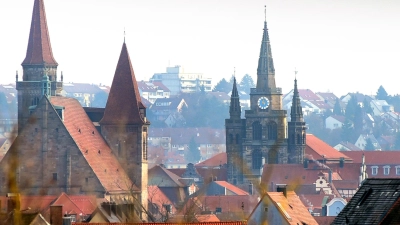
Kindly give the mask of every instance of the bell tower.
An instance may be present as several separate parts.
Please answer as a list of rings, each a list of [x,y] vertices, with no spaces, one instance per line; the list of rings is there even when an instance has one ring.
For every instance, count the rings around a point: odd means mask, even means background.
[[[16,76],[16,88],[18,91],[18,131],[20,132],[30,116],[30,107],[35,107],[41,98],[42,96],[42,80],[43,76],[47,75],[50,83],[49,96],[54,96],[62,90],[62,82],[57,82],[57,68],[58,64],[53,56],[47,24],[46,14],[45,13],[44,0],[35,0],[33,9],[31,25],[26,56],[22,63],[23,71],[22,81],[18,81],[18,76]]]

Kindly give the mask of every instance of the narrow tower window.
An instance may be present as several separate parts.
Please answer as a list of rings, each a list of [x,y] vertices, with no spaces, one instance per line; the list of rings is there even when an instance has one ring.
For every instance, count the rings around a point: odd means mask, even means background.
[[[253,133],[253,140],[261,140],[262,138],[262,126],[259,121],[255,121],[252,125]]]
[[[276,140],[277,138],[277,124],[275,122],[271,122],[267,125],[268,133],[268,139],[271,140]]]
[[[260,149],[257,149],[253,151],[252,156],[252,168],[255,169],[260,169],[262,165],[262,153]]]

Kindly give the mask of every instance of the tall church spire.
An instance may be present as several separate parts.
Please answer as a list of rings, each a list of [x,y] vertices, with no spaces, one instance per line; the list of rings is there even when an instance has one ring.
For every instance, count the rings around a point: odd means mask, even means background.
[[[257,89],[261,91],[272,92],[274,92],[276,88],[275,79],[275,71],[273,61],[271,48],[268,31],[266,18],[264,22],[263,36],[261,46],[259,59],[257,73]],[[266,14],[266,8],[265,10],[265,16]]]
[[[233,87],[231,96],[230,109],[230,118],[233,119],[240,119],[241,115],[241,109],[239,97],[236,82],[236,77],[234,77]]]
[[[102,124],[143,124],[145,121],[145,108],[141,101],[137,83],[127,48],[124,41],[122,48],[110,91],[105,110],[104,116],[100,122]]]
[[[58,64],[55,59],[54,59],[50,42],[49,34],[48,30],[44,4],[43,0],[35,0],[34,5],[31,24],[28,46],[26,54],[26,57],[22,63],[22,65],[38,65],[57,66]]]
[[[297,86],[297,78],[295,78],[294,83],[294,88],[292,101],[291,112],[291,121],[303,122],[303,117],[302,108],[301,106],[299,94]],[[297,71],[294,72],[297,74]]]

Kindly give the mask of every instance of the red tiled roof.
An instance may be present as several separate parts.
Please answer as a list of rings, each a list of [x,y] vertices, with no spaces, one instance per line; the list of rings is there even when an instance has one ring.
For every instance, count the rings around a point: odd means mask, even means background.
[[[176,210],[175,206],[171,200],[162,192],[158,186],[154,185],[150,185],[147,189],[148,189],[148,199],[149,203],[155,204],[160,208],[158,209],[162,209],[163,205],[168,204],[172,205],[173,209],[172,212],[175,212]]]
[[[307,134],[306,137],[306,147],[305,152],[306,156],[310,159],[319,160],[325,159],[326,160],[339,160],[342,156],[346,161],[352,159],[332,147],[320,139],[315,136],[311,134]]]
[[[217,167],[223,165],[227,163],[227,156],[226,152],[221,152],[223,153],[219,153],[206,160],[203,161],[197,164],[196,163],[196,167]]]
[[[63,212],[74,212],[77,214],[91,215],[94,211],[96,208],[96,197],[94,196],[70,196],[63,192],[51,205],[62,205],[63,207]],[[50,208],[46,211],[45,215],[50,215]]]
[[[31,26],[26,57],[22,63],[22,65],[37,64],[43,64],[55,66],[59,65],[55,60],[53,56],[48,30],[46,17],[44,4],[43,0],[35,0],[34,5],[32,17]]]
[[[140,114],[140,108],[145,107],[141,102],[141,100],[134,72],[126,45],[124,42],[122,48],[109,95],[105,109],[104,116],[100,122],[102,124],[116,124],[120,125],[137,124],[142,124],[144,123],[143,119]]]
[[[352,158],[354,163],[361,163],[362,161],[362,156],[364,153],[365,157],[365,161],[366,165],[400,165],[400,151],[346,151],[342,153]]]
[[[106,191],[128,190],[125,186],[130,182],[128,177],[109,147],[99,132],[98,132],[80,104],[76,99],[57,96],[58,97],[51,97],[51,102],[53,105],[65,107],[64,116],[64,124],[69,133],[72,137],[79,148],[82,154]]]
[[[224,187],[230,191],[236,194],[237,195],[249,195],[249,193],[237,187],[236,186],[225,181],[214,181],[214,182],[223,187]]]
[[[311,100],[320,100],[320,99],[314,92],[309,89],[298,89],[299,93],[299,95],[301,98],[301,99],[310,101]]]
[[[195,216],[197,221],[202,222],[218,222],[220,221],[216,215],[214,214],[209,214],[207,215],[197,215]]]

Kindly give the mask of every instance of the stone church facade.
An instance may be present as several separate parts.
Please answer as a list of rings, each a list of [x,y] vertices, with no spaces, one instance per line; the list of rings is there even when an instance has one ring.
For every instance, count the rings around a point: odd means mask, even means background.
[[[135,76],[125,41],[123,44],[106,107],[105,109],[82,108],[76,99],[64,97],[59,95],[62,89],[63,77],[57,78],[57,63],[52,52],[43,0],[35,0],[26,57],[22,63],[23,71],[22,81],[16,76],[18,95],[18,135],[3,159],[0,163],[0,194],[19,193],[26,195],[58,195],[63,192],[73,195],[93,195],[113,201],[120,199],[136,199],[143,207],[147,208],[147,133],[150,123],[146,118],[146,109],[141,100]]]
[[[251,88],[250,93],[250,109],[244,111],[244,118],[241,117],[241,108],[237,89],[236,78],[234,81],[231,98],[230,109],[230,118],[225,120],[226,134],[226,143],[228,166],[228,181],[233,184],[256,183],[260,183],[264,164],[274,164],[303,163],[305,146],[306,128],[303,118],[297,86],[297,80],[295,79],[293,102],[291,112],[291,121],[287,123],[287,111],[282,109],[282,89],[275,86],[275,72],[268,30],[266,21],[265,20],[257,71],[257,83],[255,88]]]

